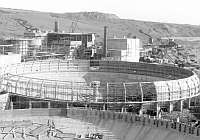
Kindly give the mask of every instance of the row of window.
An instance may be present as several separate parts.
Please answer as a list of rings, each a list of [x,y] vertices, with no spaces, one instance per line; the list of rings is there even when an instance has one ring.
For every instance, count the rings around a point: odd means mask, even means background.
[[[54,34],[56,35],[52,34],[54,35],[48,35],[48,43],[49,41],[58,40],[62,40],[77,41],[84,41],[84,40],[88,42],[91,42],[92,40],[92,34],[86,35],[75,35],[63,34],[59,35],[61,34]]]

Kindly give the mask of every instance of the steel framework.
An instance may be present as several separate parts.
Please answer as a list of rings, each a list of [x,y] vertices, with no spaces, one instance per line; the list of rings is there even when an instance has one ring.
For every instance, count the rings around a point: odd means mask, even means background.
[[[14,65],[9,65],[5,67],[0,68],[1,76],[0,89],[9,93],[28,97],[53,100],[72,102],[106,103],[111,104],[123,103],[127,104],[138,103],[161,102],[174,101],[181,100],[198,96],[200,94],[199,89],[199,79],[196,74],[188,70],[180,68],[168,66],[152,64],[139,63],[116,61],[97,61],[91,65],[91,61],[83,60],[68,61],[62,60],[46,60],[42,61],[34,61],[26,62]],[[111,82],[103,83],[99,83],[99,85],[91,86],[91,83],[83,82],[63,81],[59,81],[48,79],[41,79],[22,76],[22,74],[32,73],[55,72],[82,72],[91,72],[125,73],[150,76],[157,77],[161,77],[170,80],[161,81],[145,82],[121,82],[115,83]]]

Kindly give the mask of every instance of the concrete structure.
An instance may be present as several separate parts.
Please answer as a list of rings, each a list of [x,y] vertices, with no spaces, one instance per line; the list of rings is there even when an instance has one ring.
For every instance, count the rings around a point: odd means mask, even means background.
[[[4,43],[0,45],[0,54],[2,54],[3,55],[8,53],[10,48],[13,48],[13,45],[11,44],[4,44]],[[16,50],[16,49],[15,48],[15,50]]]
[[[32,137],[28,136],[32,130],[37,129],[38,124],[45,125],[51,120],[55,125],[56,130],[60,130],[59,132],[64,134],[68,134],[67,140],[71,134],[82,134],[83,136],[88,133],[97,133],[103,134],[103,139],[110,140],[160,140],[199,140],[200,136],[200,128],[194,127],[188,124],[184,124],[179,122],[174,122],[167,120],[163,120],[154,118],[150,118],[136,115],[131,113],[123,113],[106,111],[90,110],[81,109],[73,108],[64,109],[52,108],[51,109],[45,108],[34,108],[30,109],[26,109],[8,110],[0,111],[1,127],[7,128],[11,127],[15,128],[16,132],[17,132],[14,138],[11,134],[10,129],[5,129],[0,135],[5,135],[6,131],[8,134],[5,139],[10,139],[8,140],[16,139],[27,139],[25,140],[33,139],[37,139]],[[35,134],[40,134],[40,139],[62,139],[56,137],[49,136],[45,133],[43,129],[39,129]],[[23,127],[27,128],[26,131],[27,136],[24,138],[22,136]],[[73,137],[69,138],[73,140]],[[40,132],[44,132],[41,134]],[[62,138],[65,139],[66,137]]]
[[[77,46],[88,47],[93,46],[95,42],[95,34],[93,33],[57,33],[53,32],[55,33],[48,33],[47,36],[47,50],[51,52],[58,53],[62,53],[69,54],[72,49],[79,47]]]
[[[32,40],[29,45],[31,47],[29,48],[34,48],[34,50],[46,51],[47,49],[47,32],[35,31],[31,31],[33,32],[25,32],[24,34],[24,38],[32,39]]]
[[[200,118],[200,96],[198,96],[198,97],[190,99],[189,100],[189,107],[191,111],[192,115],[193,114],[198,118]]]
[[[54,32],[59,32],[59,25],[58,21],[55,21],[55,25]]]
[[[108,30],[107,32],[108,29],[107,28],[109,27],[105,26],[104,27],[104,37],[103,50],[103,56],[106,57],[107,57],[107,36]]]
[[[36,31],[33,31],[29,32],[24,32],[24,38],[37,38],[42,40],[47,37],[47,32]]]
[[[21,55],[19,54],[10,54],[10,53],[7,55],[0,55],[0,67],[2,67],[13,64],[21,63]]]
[[[10,38],[12,39],[8,39],[5,41],[9,44],[11,44],[9,48],[8,46],[5,51],[5,53],[10,52],[14,53],[19,54],[22,56],[22,60],[23,59],[27,57],[31,57],[34,56],[35,52],[41,48],[42,44],[42,40],[38,38]]]
[[[115,38],[111,39],[108,39],[107,42],[108,56],[110,57],[114,57],[118,58],[117,60],[132,62],[139,62],[140,54],[140,48],[142,48],[142,43],[140,39],[130,38]]]
[[[4,110],[8,109],[9,101],[9,93],[3,93],[5,94],[0,94],[0,110]]]
[[[6,139],[12,140],[12,139],[24,139],[28,140],[37,138],[31,137],[30,138],[31,130],[37,129],[38,124],[42,124],[44,127],[51,119],[55,126],[58,131],[54,131],[55,135],[47,135],[43,129],[38,129],[41,131],[36,131],[33,133],[41,136],[38,139],[60,139],[57,134],[62,133],[63,139],[66,138],[64,135],[68,136],[67,139],[73,139],[70,134],[81,134],[84,136],[89,133],[96,133],[103,134],[103,139],[110,140],[160,140],[199,140],[200,134],[200,128],[178,122],[174,122],[167,120],[163,120],[154,118],[142,117],[134,114],[104,111],[93,110],[75,109],[77,108],[69,109],[63,109],[53,108],[49,109],[45,108],[35,108],[31,109],[26,109],[10,110],[0,111],[1,127],[7,128],[11,127],[15,129],[17,133],[8,131],[11,129],[5,129],[0,135],[4,136],[7,131]],[[28,129],[26,129],[26,137],[22,137],[24,127],[27,128],[28,125]],[[13,137],[12,132],[16,135]]]
[[[36,61],[23,63],[15,65],[7,66],[6,68],[2,68],[2,74],[7,73],[7,74],[1,83],[1,89],[15,95],[40,98],[43,99],[63,101],[70,102],[83,102],[87,98],[93,95],[98,96],[95,101],[89,99],[89,103],[106,104],[137,104],[156,103],[170,103],[169,111],[173,111],[173,105],[174,103],[199,96],[200,92],[199,85],[200,84],[198,76],[194,73],[188,70],[175,67],[167,66],[163,65],[149,64],[129,62],[115,61],[99,61],[95,64],[99,66],[91,71],[90,66],[90,61],[63,61],[55,60],[51,61],[44,60],[46,61]],[[163,81],[141,82],[126,82],[120,83],[108,82],[104,84],[96,84],[99,86],[92,87],[86,82],[81,82],[67,81],[67,79],[64,81],[56,81],[49,79],[41,79],[26,77],[21,76],[27,73],[33,73],[58,72],[85,72],[94,72],[123,73],[127,73],[135,75],[145,75],[165,78],[167,79]],[[161,109],[159,105],[157,107],[157,112]],[[182,107],[179,108],[182,110]]]
[[[13,47],[9,48],[9,52],[13,52],[18,54],[22,54],[20,55],[24,56],[28,55],[29,48],[29,44],[32,40],[33,39],[18,38],[10,38],[12,39],[8,39],[5,41],[9,44],[13,44]]]
[[[48,33],[37,32],[31,31],[33,32],[25,32],[23,38],[10,38],[5,40],[4,43],[10,45],[4,46],[3,46],[1,50],[3,49],[4,53],[12,52],[13,53],[20,54],[22,57],[22,59],[30,57],[34,57],[36,53],[37,52],[43,50],[47,50],[44,48],[42,48],[42,46],[46,46],[45,39],[46,41],[46,34]]]
[[[92,101],[97,102],[102,101],[103,97],[100,95],[99,90],[100,85],[100,81],[93,81],[91,82],[91,86],[93,89],[93,98],[94,100]]]

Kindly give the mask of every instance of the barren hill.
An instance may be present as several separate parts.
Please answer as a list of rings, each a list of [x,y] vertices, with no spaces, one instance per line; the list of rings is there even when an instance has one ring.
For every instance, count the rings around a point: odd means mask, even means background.
[[[113,14],[109,14],[96,12],[89,12],[67,13],[60,14],[56,13],[38,12],[37,11],[21,10],[16,9],[0,8],[0,38],[4,37],[22,35],[25,30],[24,24],[26,25],[38,28],[42,30],[53,30],[55,20],[59,21],[60,32],[61,31],[69,32],[72,21],[77,21],[77,32],[95,32],[98,39],[102,39],[103,30],[103,26],[108,26],[109,32],[109,37],[116,36],[121,37],[125,36],[130,37],[136,36],[144,40],[148,40],[148,37],[138,31],[140,30],[149,34],[155,38],[163,36],[182,36],[193,37],[200,36],[200,26],[190,25],[177,24],[161,23],[142,21],[123,19],[121,19],[117,16]]]

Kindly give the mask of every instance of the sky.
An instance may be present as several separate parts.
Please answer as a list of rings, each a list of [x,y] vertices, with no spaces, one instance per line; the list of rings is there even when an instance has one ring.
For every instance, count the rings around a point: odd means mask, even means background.
[[[186,24],[200,25],[200,0],[0,0],[0,7],[9,8],[21,9],[32,10],[47,12],[65,13],[66,12],[77,12],[86,11],[91,12],[95,11],[115,14],[121,18],[128,19],[142,20],[146,21],[163,22],[171,23]]]

